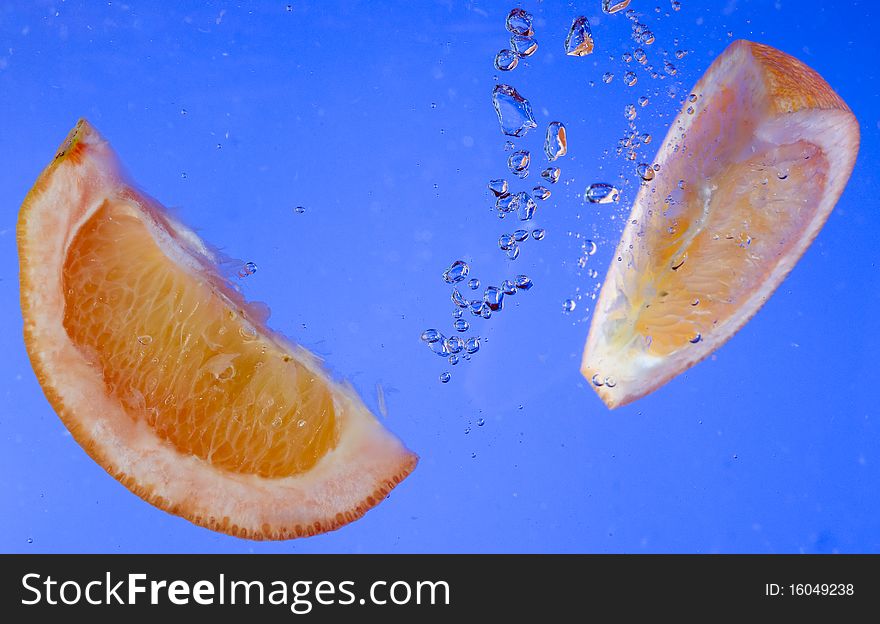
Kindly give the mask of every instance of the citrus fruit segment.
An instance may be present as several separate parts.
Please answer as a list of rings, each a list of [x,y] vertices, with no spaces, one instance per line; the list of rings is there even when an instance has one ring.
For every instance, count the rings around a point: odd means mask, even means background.
[[[770,47],[746,41],[733,42],[710,66],[674,121],[656,157],[656,177],[640,189],[602,287],[583,354],[581,371],[609,408],[622,405],[646,395],[713,352],[745,324],[776,289],[818,233],[843,190],[853,168],[859,145],[858,122],[843,101],[818,74],[796,59]]]
[[[418,459],[376,420],[351,388],[332,380],[312,355],[265,327],[266,312],[247,301],[220,275],[215,254],[192,232],[172,219],[158,203],[134,189],[125,179],[113,150],[87,122],[81,119],[26,198],[18,219],[21,295],[25,341],[34,370],[50,402],[76,440],[108,472],[149,503],[208,528],[251,539],[285,539],[332,530],[363,515],[413,470]]]

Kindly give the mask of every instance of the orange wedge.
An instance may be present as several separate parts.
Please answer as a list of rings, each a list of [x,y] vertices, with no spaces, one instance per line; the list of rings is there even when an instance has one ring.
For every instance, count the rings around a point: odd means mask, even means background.
[[[586,341],[581,371],[610,408],[631,402],[651,392],[716,350],[747,322],[776,289],[818,233],[841,194],[854,166],[859,144],[858,122],[844,102],[817,73],[796,59],[770,47],[745,41],[733,42],[709,67],[672,125],[654,161],[659,167],[655,179],[641,188],[606,277]]]
[[[173,220],[160,205],[127,184],[113,150],[87,122],[81,119],[27,196],[17,220],[24,339],[35,371],[47,397],[77,442],[110,474],[151,504],[211,529],[250,539],[286,539],[333,530],[363,515],[414,469],[418,458],[378,423],[351,388],[331,380],[312,355],[267,329],[259,307],[248,304],[218,273],[213,252],[192,232]]]

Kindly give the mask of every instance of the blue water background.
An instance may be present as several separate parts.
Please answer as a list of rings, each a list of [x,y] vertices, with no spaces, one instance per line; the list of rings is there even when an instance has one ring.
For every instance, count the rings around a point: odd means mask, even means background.
[[[514,2],[317,2],[166,2],[7,2],[0,4],[0,403],[0,552],[879,552],[880,546],[878,371],[880,94],[877,65],[880,10],[874,1],[684,0],[676,13],[667,0],[631,2],[657,36],[647,55],[661,74],[664,49],[678,74],[652,80],[641,68],[634,88],[624,86],[622,53],[635,47],[624,15],[602,16],[598,2],[523,2],[534,15],[539,51],[508,75],[495,71],[491,59],[508,42],[503,20]],[[349,379],[375,411],[378,385],[384,387],[388,426],[422,457],[417,471],[365,518],[325,536],[279,543],[254,543],[210,532],[149,506],[110,477],[74,442],[46,401],[29,364],[21,337],[15,228],[19,203],[79,116],[85,116],[110,140],[138,184],[232,257],[257,263],[259,271],[241,284],[248,296],[271,304],[271,325],[325,358],[333,373]],[[641,401],[608,412],[578,372],[592,302],[584,297],[572,314],[562,314],[563,300],[592,292],[596,282],[577,266],[583,236],[599,243],[587,266],[604,274],[634,193],[627,185],[619,206],[585,206],[580,196],[587,184],[632,175],[632,165],[613,153],[625,128],[624,106],[647,94],[651,104],[638,110],[637,127],[655,137],[644,156],[650,160],[682,98],[725,46],[737,37],[760,41],[794,54],[819,72],[853,109],[861,124],[862,148],[849,186],[816,241],[764,309],[717,354]],[[568,127],[570,154],[559,161],[563,174],[535,221],[548,232],[544,241],[527,241],[518,260],[509,262],[497,248],[497,236],[512,227],[493,216],[486,180],[505,174],[504,142],[489,98],[496,77],[517,87],[533,104],[539,129],[517,144],[534,152],[530,188],[544,162],[539,136],[551,120]],[[459,257],[486,286],[523,272],[536,284],[487,321],[469,318],[484,344],[473,360],[451,367],[419,343],[422,329],[453,330],[448,288],[439,275]],[[572,19],[582,13],[592,20],[597,52],[581,60],[564,56],[563,41]],[[444,386],[437,376],[448,369],[453,378]]]

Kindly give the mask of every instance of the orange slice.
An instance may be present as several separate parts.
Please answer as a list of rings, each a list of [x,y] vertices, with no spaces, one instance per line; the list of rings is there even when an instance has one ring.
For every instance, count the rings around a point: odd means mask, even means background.
[[[654,161],[659,167],[655,180],[642,186],[603,284],[584,351],[581,371],[610,408],[629,403],[652,391],[715,351],[751,318],[783,280],[820,230],[843,190],[853,168],[859,145],[858,123],[844,102],[817,73],[792,57],[770,47],[745,41],[733,42],[712,64],[672,125]]]
[[[18,220],[21,296],[25,341],[35,372],[50,402],[78,443],[108,472],[146,501],[207,528],[250,539],[285,539],[332,530],[363,515],[414,469],[418,458],[378,423],[350,387],[332,381],[311,354],[267,329],[260,307],[249,304],[219,275],[212,251],[192,232],[178,223],[156,202],[127,184],[113,150],[87,122],[81,119],[25,199]]]

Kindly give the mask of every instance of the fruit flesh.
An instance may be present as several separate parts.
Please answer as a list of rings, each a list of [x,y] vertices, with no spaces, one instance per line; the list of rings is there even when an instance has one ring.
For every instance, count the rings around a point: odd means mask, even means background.
[[[858,124],[843,102],[818,75],[795,59],[765,45],[736,41],[714,62],[673,124],[654,162],[659,166],[655,180],[641,188],[602,288],[584,351],[582,372],[610,408],[642,397],[708,355],[733,335],[766,301],[815,236],[839,196],[853,166],[858,147]]]
[[[206,528],[249,539],[289,539],[334,530],[364,515],[413,471],[419,459],[374,417],[349,385],[332,380],[312,355],[267,328],[265,307],[247,302],[217,271],[216,256],[193,232],[174,221],[160,204],[132,187],[110,145],[84,120],[79,121],[25,198],[16,225],[24,340],[31,363],[46,397],[75,440],[102,468],[145,501]],[[334,433],[324,452],[321,442],[301,441],[318,456],[308,470],[309,454],[297,451],[301,444],[282,443],[251,431],[266,424],[258,417],[239,423],[228,419],[222,432],[207,414],[199,421],[218,434],[209,440],[173,411],[162,434],[150,424],[147,407],[138,373],[108,383],[100,358],[109,366],[143,359],[137,350],[170,339],[172,349],[151,352],[173,375],[182,376],[196,356],[221,388],[238,374],[224,381],[230,360],[225,349],[253,364],[253,378],[271,373],[276,379],[249,388],[261,397],[272,384],[280,392],[275,404],[295,401],[287,394],[308,380],[310,398],[299,398],[306,430]],[[195,316],[185,311],[144,329],[155,333],[146,335],[127,315],[141,313],[149,319],[161,302],[137,297],[154,287],[159,294],[170,277],[168,265],[189,303],[200,300],[211,314],[231,310],[236,318],[219,316],[245,335],[226,344],[208,340],[185,359],[178,352],[185,329],[192,329],[189,346],[201,344],[192,319],[206,312],[201,304]],[[108,304],[111,296],[135,306],[113,320],[108,313],[94,320],[89,306],[102,296]],[[122,334],[100,338],[108,322]],[[193,390],[189,382],[166,380],[171,387]],[[203,355],[220,344],[224,351],[206,359]],[[260,438],[274,450],[264,454],[259,447]],[[134,281],[124,286],[118,282],[125,274]],[[110,355],[114,343],[120,354]],[[224,441],[235,441],[220,451]]]
[[[136,211],[125,201],[106,202],[81,227],[69,245],[63,276],[65,299],[64,327],[76,346],[89,356],[100,371],[109,394],[119,397],[129,418],[146,422],[161,438],[170,442],[182,453],[195,455],[222,469],[268,477],[290,476],[307,470],[337,442],[334,406],[326,383],[302,363],[259,334],[243,314],[205,277],[194,276],[163,253]]]

